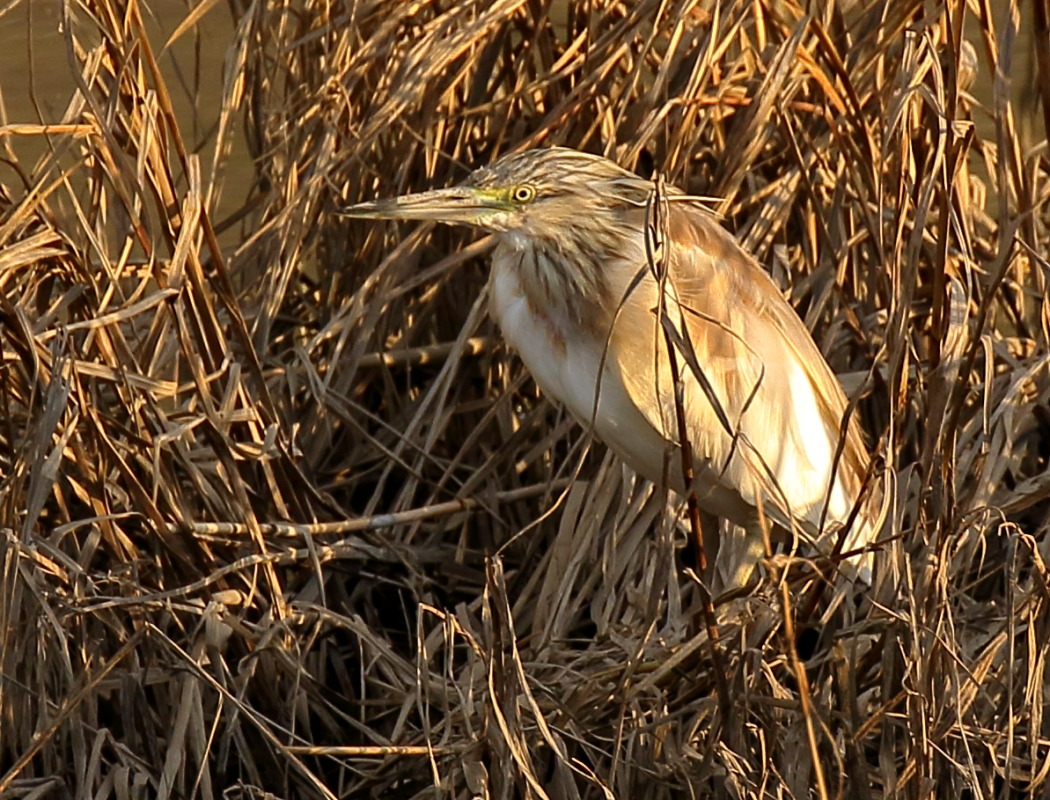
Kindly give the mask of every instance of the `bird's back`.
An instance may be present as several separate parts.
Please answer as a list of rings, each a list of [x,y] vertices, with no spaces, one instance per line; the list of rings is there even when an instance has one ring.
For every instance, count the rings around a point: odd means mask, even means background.
[[[841,424],[848,404],[841,387],[804,325],[766,273],[707,212],[685,201],[669,202],[667,259],[669,266],[662,307],[682,343],[676,355],[683,381],[687,431],[695,456],[695,487],[702,508],[754,530],[759,503],[771,519],[785,526],[800,522],[802,535],[817,536],[821,549],[830,551],[836,530],[848,521],[860,491],[868,457],[856,420],[849,421],[836,468]],[[522,280],[522,254],[506,247],[494,255],[493,309],[508,340],[517,348],[541,387],[562,401],[613,450],[645,477],[684,492],[677,447],[680,442],[666,341],[658,315],[660,291],[647,262],[643,240],[644,208],[618,209],[621,243],[603,265],[610,296],[589,308],[587,319],[573,319]],[[859,514],[844,549],[851,550],[875,540],[877,525],[869,506]],[[870,574],[870,556],[855,561],[863,574]]]
[[[690,439],[698,460],[710,466],[755,509],[760,501],[767,514],[783,523],[796,521],[811,535],[819,533],[823,549],[830,549],[835,531],[849,520],[860,492],[868,458],[856,419],[849,420],[836,465],[842,421],[848,406],[844,391],[801,320],[766,273],[707,212],[686,202],[671,202],[667,219],[669,275],[664,294],[667,314],[688,344],[678,356],[685,389],[685,409]],[[657,357],[663,374],[644,366],[667,348],[650,310],[659,298],[655,280],[645,280],[639,287],[643,302],[624,302],[624,317],[613,326],[613,341],[628,391],[654,424],[659,420],[666,435],[678,439],[667,358]],[[844,545],[848,551],[876,539],[877,522],[865,508]],[[620,281],[626,290],[633,268],[624,262]],[[870,556],[856,560],[863,571],[870,574]],[[689,365],[688,351],[695,353],[695,362]],[[624,214],[635,217],[643,212],[630,210]],[[705,378],[714,401],[703,388]]]

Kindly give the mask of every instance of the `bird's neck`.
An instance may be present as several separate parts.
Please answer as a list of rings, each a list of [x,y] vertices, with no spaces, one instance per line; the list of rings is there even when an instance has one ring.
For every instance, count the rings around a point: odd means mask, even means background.
[[[527,236],[514,232],[501,234],[499,247],[493,257],[493,268],[513,270],[521,290],[533,313],[546,318],[559,326],[572,326],[606,333],[610,290],[604,268],[609,256],[601,242],[589,242],[577,237],[555,240],[539,236]]]

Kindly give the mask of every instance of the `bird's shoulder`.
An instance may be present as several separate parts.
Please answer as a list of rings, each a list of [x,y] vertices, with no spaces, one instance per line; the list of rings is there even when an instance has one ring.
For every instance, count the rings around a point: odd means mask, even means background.
[[[840,386],[808,329],[772,278],[720,223],[712,213],[693,204],[671,204],[668,219],[668,231],[671,244],[671,274],[681,301],[686,307],[686,317],[709,316],[727,326],[761,357],[765,355],[762,348],[768,346],[774,354],[781,346],[786,346],[794,360],[805,367],[812,380],[837,399],[843,396]]]
[[[686,204],[672,205],[668,220],[670,238],[673,243],[671,261],[679,297],[684,306],[704,310],[721,319],[731,332],[720,326],[704,325],[706,336],[738,336],[737,350],[744,348],[762,363],[762,370],[775,369],[790,364],[802,370],[812,387],[822,415],[829,425],[838,426],[847,407],[847,399],[839,381],[802,320],[768,273],[707,210]],[[848,428],[846,458],[855,470],[862,469],[867,455],[855,417]],[[687,324],[694,333],[701,325],[696,314],[686,313]]]

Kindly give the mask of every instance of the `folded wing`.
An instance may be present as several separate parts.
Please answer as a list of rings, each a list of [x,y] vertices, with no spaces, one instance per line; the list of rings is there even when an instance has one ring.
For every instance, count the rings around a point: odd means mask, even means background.
[[[705,210],[683,202],[671,202],[668,217],[668,275],[662,293],[645,260],[635,253],[615,268],[614,290],[620,294],[642,292],[644,302],[622,303],[609,344],[620,367],[620,378],[635,404],[670,443],[679,441],[672,384],[660,314],[672,324],[689,438],[695,454],[698,495],[739,497],[738,508],[713,508],[746,528],[754,525],[759,502],[766,514],[781,524],[797,523],[829,549],[835,540],[833,533],[847,522],[859,494],[869,457],[855,419],[849,422],[837,465],[841,423],[848,404],[841,386],[804,325],[766,273]],[[845,545],[847,550],[874,540],[876,523],[867,513],[860,514]]]

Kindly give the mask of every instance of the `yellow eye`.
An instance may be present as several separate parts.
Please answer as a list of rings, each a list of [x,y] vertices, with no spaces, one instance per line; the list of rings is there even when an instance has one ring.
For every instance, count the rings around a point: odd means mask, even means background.
[[[536,188],[530,185],[524,184],[516,187],[512,190],[511,196],[515,203],[524,204],[530,202],[536,197]]]

